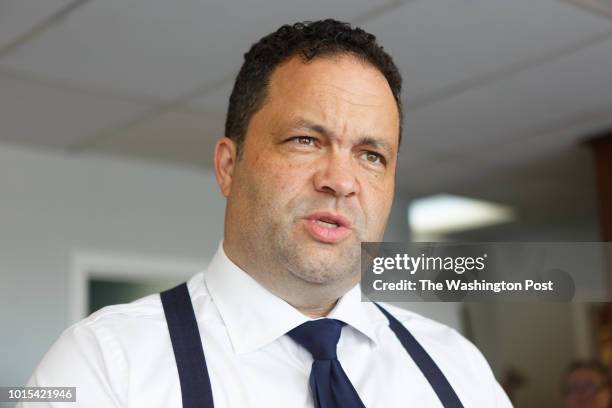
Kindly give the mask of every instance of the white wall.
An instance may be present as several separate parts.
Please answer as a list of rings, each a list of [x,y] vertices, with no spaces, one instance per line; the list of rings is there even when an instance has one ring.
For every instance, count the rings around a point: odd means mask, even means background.
[[[68,305],[68,280],[72,253],[77,249],[130,253],[147,256],[195,259],[209,258],[215,250],[222,233],[224,202],[212,175],[208,172],[98,158],[71,157],[47,152],[34,152],[0,145],[0,385],[18,385],[24,383],[43,354],[66,326]]]

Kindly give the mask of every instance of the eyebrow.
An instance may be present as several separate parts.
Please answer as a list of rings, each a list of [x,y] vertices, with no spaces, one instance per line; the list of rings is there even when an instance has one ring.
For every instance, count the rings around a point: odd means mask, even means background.
[[[299,118],[290,126],[293,128],[307,129],[320,134],[332,140],[338,138],[334,132],[324,126],[303,118]],[[357,140],[357,145],[366,145],[386,151],[390,155],[392,155],[393,150],[390,144],[384,140],[376,137],[364,135]]]

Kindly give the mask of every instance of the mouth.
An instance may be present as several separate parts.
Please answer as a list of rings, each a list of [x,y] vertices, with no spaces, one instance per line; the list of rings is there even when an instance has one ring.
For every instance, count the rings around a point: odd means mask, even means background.
[[[315,240],[325,243],[337,243],[342,241],[348,237],[352,232],[352,223],[348,218],[340,214],[324,211],[319,211],[308,214],[304,219],[306,229]]]

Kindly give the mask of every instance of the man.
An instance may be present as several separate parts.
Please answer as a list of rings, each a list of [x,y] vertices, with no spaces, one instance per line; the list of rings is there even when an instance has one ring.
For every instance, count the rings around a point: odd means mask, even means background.
[[[561,390],[565,408],[612,408],[612,392],[611,375],[609,369],[605,366],[597,361],[577,361],[570,365],[564,376]]]
[[[401,130],[400,75],[394,63],[371,34],[337,21],[326,20],[285,26],[257,42],[246,55],[230,99],[225,136],[217,142],[214,155],[215,173],[221,191],[227,200],[224,238],[207,270],[193,277],[187,285],[128,304],[107,307],[68,329],[48,353],[32,377],[31,385],[77,386],[78,407],[322,407],[504,407],[511,406],[479,351],[454,330],[404,310],[360,301],[360,241],[381,241],[391,207]]]

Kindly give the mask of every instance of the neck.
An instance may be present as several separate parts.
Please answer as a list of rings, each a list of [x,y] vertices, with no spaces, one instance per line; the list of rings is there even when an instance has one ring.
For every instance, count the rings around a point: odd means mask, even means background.
[[[337,301],[324,305],[308,307],[310,306],[303,307],[305,306],[298,306],[292,305],[303,314],[311,318],[318,318],[327,316],[336,305]]]
[[[234,250],[227,240],[224,240],[223,246],[225,254],[231,261],[248,274],[262,286],[280,298],[305,315],[311,318],[326,317],[335,306],[338,300],[360,280],[358,275],[351,281],[344,280],[325,285],[317,284],[298,279],[290,273],[275,270],[269,267],[258,267],[252,257],[241,257],[242,251]]]

